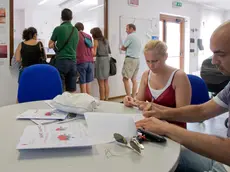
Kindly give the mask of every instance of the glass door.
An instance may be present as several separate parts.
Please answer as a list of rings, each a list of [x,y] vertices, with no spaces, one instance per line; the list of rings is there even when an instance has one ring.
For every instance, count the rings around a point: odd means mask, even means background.
[[[166,62],[168,65],[179,69],[184,69],[184,19],[182,18],[177,17],[173,16],[163,15],[161,13],[160,19],[161,17],[160,24],[160,40],[166,42],[166,43],[168,47],[168,58]]]

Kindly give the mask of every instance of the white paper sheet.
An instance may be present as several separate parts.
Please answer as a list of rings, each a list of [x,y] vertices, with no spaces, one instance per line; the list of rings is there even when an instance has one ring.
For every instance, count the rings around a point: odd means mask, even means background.
[[[134,114],[132,117],[134,121],[135,122],[136,122],[145,118],[142,114]]]
[[[40,120],[35,119],[31,119],[31,121],[38,125],[43,125],[50,124],[56,122],[58,122],[58,120],[42,120],[38,119]]]
[[[59,148],[81,147],[82,147],[94,145],[91,139],[88,135],[88,132],[86,126],[85,126],[81,123],[74,122],[76,123],[55,124],[40,126],[42,125],[34,126],[30,126],[26,127],[22,136],[19,143],[18,142],[17,148],[18,150],[29,149],[38,149]]]
[[[63,120],[66,119],[66,118],[68,114],[67,112],[57,111],[59,110],[47,109],[30,109],[17,116],[17,119],[46,119],[55,120],[59,119]]]
[[[124,114],[104,113],[97,113],[92,112],[88,113],[85,113],[85,117],[88,128],[89,134],[93,141],[104,143],[113,142],[114,140],[113,135],[114,133],[118,133],[124,136],[125,137],[130,138],[136,135],[136,128],[133,117],[133,114]]]

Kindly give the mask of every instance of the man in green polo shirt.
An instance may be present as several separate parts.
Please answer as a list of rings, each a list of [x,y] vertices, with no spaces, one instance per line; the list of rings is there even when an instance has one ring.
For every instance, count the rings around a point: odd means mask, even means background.
[[[54,65],[58,70],[60,74],[63,83],[63,87],[65,84],[65,90],[71,92],[75,92],[76,90],[77,71],[76,68],[76,48],[79,40],[78,31],[71,23],[72,17],[72,11],[69,9],[64,9],[61,14],[61,16],[63,23],[59,26],[54,29],[51,39],[49,42],[49,48],[53,48],[56,52],[56,58],[54,64]]]

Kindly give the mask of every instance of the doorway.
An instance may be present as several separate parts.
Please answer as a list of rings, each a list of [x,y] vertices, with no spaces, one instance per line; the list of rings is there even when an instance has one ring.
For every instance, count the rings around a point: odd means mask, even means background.
[[[179,69],[184,69],[184,54],[185,44],[184,46],[185,38],[185,19],[180,17],[173,16],[161,14],[160,17],[160,35],[159,39],[167,44],[168,48],[168,58],[166,62],[168,65]]]

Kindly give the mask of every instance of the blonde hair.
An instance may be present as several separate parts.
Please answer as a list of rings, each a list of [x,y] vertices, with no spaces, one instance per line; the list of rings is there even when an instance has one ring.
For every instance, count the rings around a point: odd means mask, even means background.
[[[152,40],[150,41],[145,45],[144,52],[145,53],[149,51],[153,51],[153,54],[156,55],[163,57],[167,55],[167,49],[168,49],[166,44],[164,42],[157,40]]]

